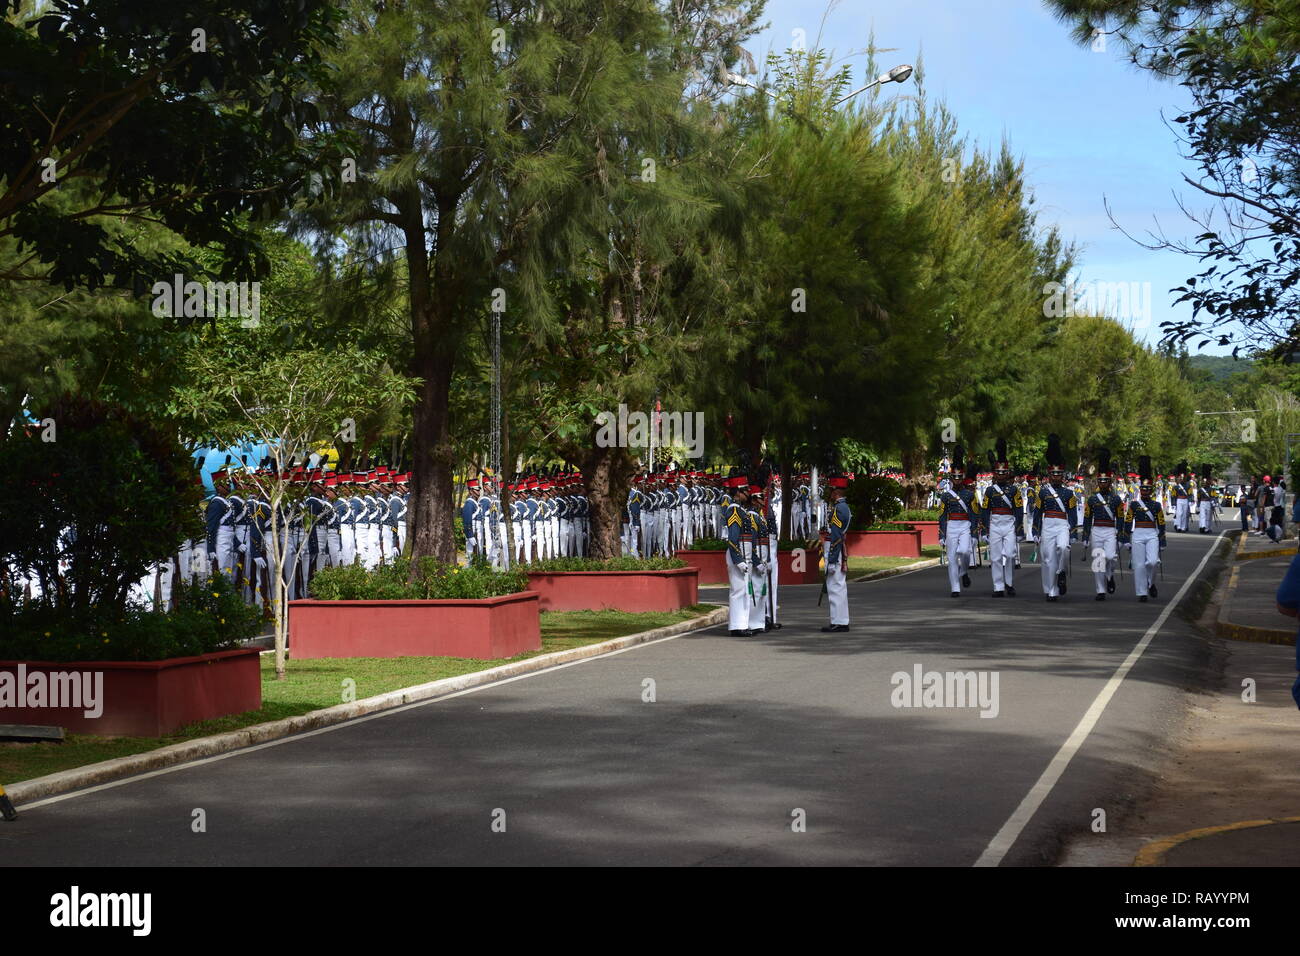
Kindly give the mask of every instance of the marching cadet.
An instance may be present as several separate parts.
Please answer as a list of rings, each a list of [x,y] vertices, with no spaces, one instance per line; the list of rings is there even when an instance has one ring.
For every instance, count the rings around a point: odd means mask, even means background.
[[[1075,510],[1074,496],[1064,485],[1064,456],[1060,448],[1059,436],[1053,433],[1048,435],[1047,457],[1049,480],[1037,489],[1035,508],[1035,536],[1040,541],[1039,552],[1044,593],[1047,601],[1055,603],[1066,590],[1070,545],[1070,536],[1074,526]]]
[[[526,525],[527,519],[526,492],[525,483],[517,482],[512,485],[511,516],[515,531],[515,564],[524,564]]]
[[[640,475],[634,477],[629,489],[624,511],[623,540],[623,554],[628,555],[640,555],[640,529],[642,498],[642,493],[640,487],[642,480]]]
[[[396,496],[399,504],[397,511],[397,555],[404,554],[407,535],[407,518],[409,507],[409,490],[410,472],[405,472],[397,476],[395,483]]]
[[[1154,578],[1160,562],[1160,551],[1166,547],[1165,522],[1164,510],[1154,495],[1150,458],[1142,455],[1139,460],[1139,481],[1140,497],[1132,502],[1128,510],[1128,525],[1127,544],[1131,547],[1135,587],[1139,601],[1146,602],[1149,597],[1158,597]]]
[[[492,504],[488,487],[488,479],[484,476],[480,476],[476,501],[476,512],[474,518],[474,527],[476,538],[476,556],[482,560],[491,561],[493,556],[493,544],[491,535],[490,520],[492,509]]]
[[[338,567],[344,564],[340,520],[342,511],[338,495],[339,479],[337,475],[330,475],[322,480],[322,495],[326,505],[324,532],[325,536],[325,548],[327,564],[331,567]]]
[[[1190,501],[1187,479],[1188,467],[1186,461],[1181,461],[1177,467],[1173,476],[1171,491],[1175,532],[1186,532],[1188,528]],[[1146,479],[1150,481],[1149,474]]]
[[[1113,489],[1113,474],[1110,451],[1105,447],[1098,449],[1098,489],[1084,501],[1083,542],[1092,558],[1092,566],[1096,588],[1096,601],[1104,601],[1107,594],[1115,591],[1114,571],[1118,560],[1118,538],[1126,520],[1124,500]]]
[[[1208,534],[1212,530],[1214,512],[1218,509],[1212,489],[1211,465],[1207,463],[1202,463],[1201,470],[1201,479],[1197,491],[1198,519],[1198,529],[1201,534]]]
[[[328,553],[327,530],[327,510],[332,511],[327,504],[322,483],[325,479],[320,474],[315,473],[308,487],[309,493],[302,505],[305,532],[308,536],[307,546],[305,550],[304,589],[309,583],[311,577],[323,567]]]
[[[727,487],[733,490],[733,498],[726,510],[724,524],[726,531],[728,580],[729,636],[750,636],[749,622],[753,598],[750,586],[752,569],[751,558],[752,540],[746,536],[748,496],[748,479],[742,475],[734,475],[727,480]]]
[[[342,561],[345,566],[351,566],[358,563],[360,553],[358,547],[356,522],[358,511],[355,501],[355,474],[349,473],[340,478],[338,483],[341,493],[335,504],[340,531],[340,542]]]
[[[470,479],[466,481],[467,494],[461,508],[462,529],[464,533],[466,554],[466,566],[472,565],[478,546],[478,538],[476,525],[479,506],[478,501],[478,479]]]
[[[774,505],[769,502],[765,509],[760,509],[766,524],[766,562],[767,567],[769,596],[767,607],[766,625],[767,629],[778,629],[783,626],[777,619],[779,588],[779,513]]]
[[[749,502],[745,512],[750,546],[752,600],[749,607],[749,630],[751,634],[763,632],[768,629],[769,616],[768,609],[770,594],[768,539],[767,524],[764,516],[763,487],[753,483],[749,488]]]
[[[232,573],[235,554],[235,534],[230,504],[225,494],[229,487],[225,468],[212,474],[214,493],[208,500],[205,515],[208,543],[207,548],[212,574],[223,573]]]
[[[993,479],[985,490],[981,514],[985,532],[989,541],[989,559],[992,567],[993,597],[1015,596],[1014,570],[1018,562],[1019,542],[1022,535],[1019,518],[1024,505],[1023,494],[1013,482],[1007,454],[1007,444],[1004,438],[997,438],[996,443],[996,455],[990,451],[988,455],[993,471]]]
[[[656,514],[656,507],[657,495],[655,489],[655,483],[654,472],[649,472],[644,478],[642,485],[643,498],[640,509],[641,523],[641,557],[649,557],[654,555],[657,541]]]
[[[939,535],[947,555],[951,597],[960,597],[961,590],[972,585],[968,572],[971,559],[972,539],[981,526],[980,507],[973,487],[977,469],[976,462],[966,463],[964,446],[956,445],[953,458],[953,476],[949,487],[939,491]],[[971,487],[965,487],[968,479]]]
[[[847,555],[845,535],[849,528],[852,518],[851,510],[843,497],[849,481],[845,476],[837,474],[826,479],[827,496],[827,528],[821,532],[825,559],[825,582],[830,614],[830,624],[821,628],[822,632],[846,632],[850,630],[846,572],[847,566]]]

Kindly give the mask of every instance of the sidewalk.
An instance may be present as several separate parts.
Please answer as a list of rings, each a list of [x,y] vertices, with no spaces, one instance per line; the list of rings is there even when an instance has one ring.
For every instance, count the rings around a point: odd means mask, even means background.
[[[1122,843],[1130,851],[1141,841],[1132,862],[1136,866],[1300,866],[1300,713],[1289,692],[1296,677],[1295,621],[1276,613],[1274,592],[1295,553],[1295,538],[1278,543],[1248,535],[1239,540],[1200,625],[1221,636],[1222,679],[1195,702],[1178,750],[1154,793],[1124,830],[1140,839]],[[1253,686],[1254,701],[1243,699]],[[1287,547],[1291,555],[1276,554]]]
[[[1236,641],[1248,641],[1295,646],[1296,622],[1277,613],[1275,598],[1277,588],[1296,553],[1295,538],[1285,538],[1278,544],[1265,537],[1247,535],[1238,537],[1234,551],[1234,558],[1229,567],[1215,629],[1219,636]]]

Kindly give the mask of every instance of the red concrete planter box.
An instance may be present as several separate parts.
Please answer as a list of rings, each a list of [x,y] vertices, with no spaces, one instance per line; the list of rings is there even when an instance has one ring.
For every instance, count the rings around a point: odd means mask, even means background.
[[[940,543],[939,534],[939,520],[934,520],[914,521],[910,520],[904,523],[911,525],[921,533],[921,543],[922,547],[929,546],[936,546]]]
[[[618,571],[592,572],[528,572],[529,591],[539,594],[541,610],[555,611],[611,609],[634,613],[672,611],[697,604],[699,571],[694,566],[676,569],[628,572]]]
[[[442,656],[488,660],[512,657],[541,648],[538,594],[526,591],[479,600],[406,600],[338,601],[301,600],[289,602],[289,645],[292,659],[424,656]]]
[[[849,556],[890,556],[919,558],[921,554],[921,532],[917,530],[910,531],[900,530],[898,531],[850,531],[846,533],[847,552]]]
[[[91,674],[91,688],[99,687],[97,698],[103,712],[97,717],[86,717],[86,707],[12,706],[5,697],[0,697],[0,723],[60,726],[70,733],[156,737],[167,735],[189,723],[260,709],[262,703],[259,649],[251,648],[215,652],[198,656],[148,662],[93,661],[89,662],[22,662],[29,696],[33,691],[32,678],[36,674]],[[19,675],[19,662],[0,661],[0,673]],[[47,689],[54,686],[48,676],[43,679]],[[54,702],[48,690],[46,703]],[[5,682],[0,679],[0,694]]]
[[[688,565],[698,569],[698,584],[723,584],[728,583],[726,564],[726,550],[680,550],[675,552],[675,556],[686,561]]]
[[[699,569],[699,583],[704,584],[728,584],[726,565],[726,551],[683,551],[676,552],[676,556],[685,560],[692,566]],[[820,583],[820,575],[818,569],[819,553],[814,549],[807,549],[804,556],[805,568],[801,573],[792,570],[794,551],[778,551],[779,569],[778,586],[785,584],[797,584]]]
[[[795,555],[793,551],[778,551],[778,557],[779,569],[778,586],[820,583],[821,579],[818,564],[821,552],[815,549],[805,549],[803,557],[803,571],[797,572],[792,569]]]

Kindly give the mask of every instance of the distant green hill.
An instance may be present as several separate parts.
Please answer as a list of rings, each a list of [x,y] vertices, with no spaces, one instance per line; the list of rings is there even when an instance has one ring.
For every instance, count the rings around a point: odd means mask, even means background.
[[[1187,356],[1188,366],[1192,369],[1208,371],[1215,381],[1220,381],[1238,373],[1242,373],[1250,371],[1254,363],[1249,359],[1235,359],[1230,356],[1200,355]]]

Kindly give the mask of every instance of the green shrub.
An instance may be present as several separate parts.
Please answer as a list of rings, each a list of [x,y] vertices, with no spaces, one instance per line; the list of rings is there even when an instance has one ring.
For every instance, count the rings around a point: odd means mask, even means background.
[[[486,561],[477,561],[468,567],[440,563],[430,557],[421,558],[415,580],[410,582],[411,562],[407,557],[371,570],[356,565],[323,569],[315,575],[310,586],[312,596],[320,600],[481,599],[521,592],[527,589],[527,574],[517,569],[503,572],[494,570]]]
[[[525,567],[526,571],[540,572],[605,571],[652,571],[676,569],[686,567],[687,563],[684,559],[659,557],[642,558],[626,556],[607,559],[573,557],[548,559],[530,564]]]
[[[176,609],[165,613],[130,605],[123,611],[105,606],[90,615],[74,618],[63,609],[44,602],[28,602],[9,610],[0,629],[0,659],[39,661],[151,661],[198,655],[237,647],[257,633],[260,627],[260,609],[247,605],[225,576],[217,576],[205,582],[178,585]]]
[[[851,530],[865,530],[878,522],[894,518],[902,509],[901,502],[906,495],[900,483],[883,476],[862,475],[850,482],[844,494],[852,513]]]
[[[898,514],[895,519],[899,521],[939,521],[940,509],[907,509]]]
[[[897,522],[878,522],[864,528],[855,528],[851,530],[872,531],[914,531],[915,529],[913,525]]]

